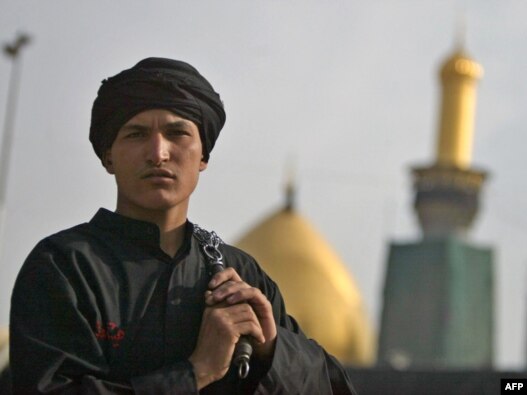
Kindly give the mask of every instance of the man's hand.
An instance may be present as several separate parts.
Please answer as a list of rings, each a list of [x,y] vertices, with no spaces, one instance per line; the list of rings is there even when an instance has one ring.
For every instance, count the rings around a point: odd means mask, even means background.
[[[209,284],[210,289],[205,294],[206,307],[203,316],[196,348],[189,359],[193,366],[196,377],[198,389],[222,378],[228,370],[231,363],[234,348],[241,335],[247,335],[251,337],[255,357],[267,361],[272,360],[276,338],[276,327],[270,303],[260,290],[244,283],[234,269],[228,268],[214,275]]]
[[[257,288],[252,287],[243,281],[233,268],[226,268],[225,270],[215,274],[209,283],[209,288],[212,290],[206,292],[205,297],[206,304],[210,306],[214,306],[219,303],[224,303],[228,305],[236,305],[240,303],[248,303],[252,308],[255,313],[262,330],[264,338],[263,344],[253,343],[254,355],[258,358],[268,361],[272,359],[275,345],[277,332],[271,305],[265,295]]]
[[[196,378],[198,390],[217,380],[221,379],[227,372],[230,366],[235,346],[241,335],[250,335],[259,342],[264,343],[263,333],[255,313],[249,304],[243,303],[232,305],[222,303],[214,306],[205,308],[196,347],[189,359],[193,366]]]

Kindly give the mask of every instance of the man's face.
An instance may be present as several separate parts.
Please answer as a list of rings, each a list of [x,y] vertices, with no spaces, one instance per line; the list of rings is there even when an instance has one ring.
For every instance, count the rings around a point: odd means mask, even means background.
[[[129,120],[119,131],[113,144],[106,154],[104,160],[105,166],[108,172],[115,175],[118,191],[117,211],[121,214],[139,218],[154,211],[159,213],[177,207],[183,208],[185,217],[190,196],[197,184],[200,172],[208,166],[202,159],[202,145],[197,125],[167,110],[155,109],[141,112]]]

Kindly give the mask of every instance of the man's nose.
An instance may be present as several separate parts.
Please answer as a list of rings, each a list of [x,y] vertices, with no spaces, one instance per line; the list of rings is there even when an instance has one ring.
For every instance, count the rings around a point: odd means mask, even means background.
[[[157,166],[168,160],[170,155],[169,146],[169,142],[165,138],[162,133],[158,132],[154,132],[151,136],[148,149],[148,161]]]

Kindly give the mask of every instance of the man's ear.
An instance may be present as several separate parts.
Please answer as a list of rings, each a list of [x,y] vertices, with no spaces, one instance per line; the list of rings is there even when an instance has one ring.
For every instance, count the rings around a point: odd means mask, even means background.
[[[200,172],[205,170],[207,168],[208,164],[208,163],[203,160],[203,157],[200,163],[199,170]]]
[[[110,174],[115,174],[114,172],[113,163],[111,155],[111,151],[109,148],[104,154],[102,159],[103,165],[106,169],[106,171]]]

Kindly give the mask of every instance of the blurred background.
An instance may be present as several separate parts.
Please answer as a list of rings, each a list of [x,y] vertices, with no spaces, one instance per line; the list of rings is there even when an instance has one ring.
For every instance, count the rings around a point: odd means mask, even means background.
[[[136,2],[95,0],[87,2],[20,0],[2,0],[0,16],[0,40],[7,45],[23,32],[31,37],[16,59],[6,54],[0,59],[0,119],[5,122],[7,112],[13,115],[13,138],[3,205],[0,269],[0,326],[8,325],[10,294],[16,275],[29,251],[42,237],[90,219],[99,207],[114,209],[116,192],[113,180],[102,168],[88,141],[91,106],[101,81],[148,56],[170,57],[190,62],[211,82],[226,104],[227,120],[192,202],[189,218],[204,227],[215,230],[229,243],[242,239],[251,228],[283,206],[288,168],[294,168],[296,212],[312,225],[339,257],[358,292],[375,338],[380,333],[383,292],[390,243],[420,241],[419,225],[414,210],[411,168],[429,165],[435,161],[441,102],[440,66],[454,53],[460,39],[468,53],[485,71],[477,86],[472,164],[490,174],[481,190],[479,213],[469,233],[471,242],[493,248],[493,315],[492,366],[501,370],[519,370],[525,367],[525,290],[527,255],[527,180],[525,176],[527,133],[526,28],[527,3],[520,0],[494,1],[463,0],[283,1],[162,1]],[[8,86],[16,63],[20,74],[16,111],[9,110]]]

